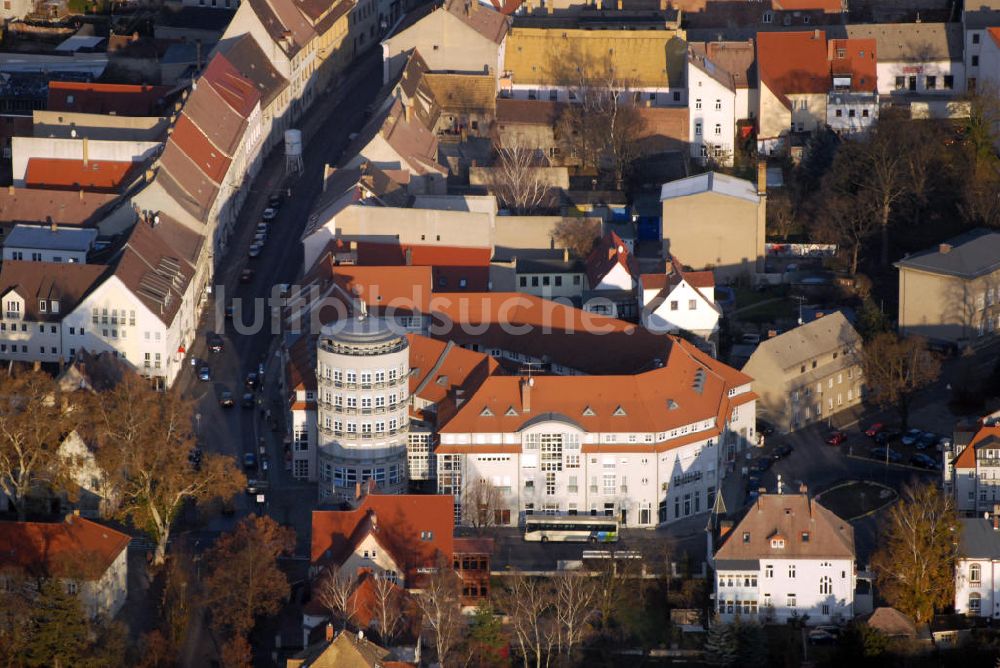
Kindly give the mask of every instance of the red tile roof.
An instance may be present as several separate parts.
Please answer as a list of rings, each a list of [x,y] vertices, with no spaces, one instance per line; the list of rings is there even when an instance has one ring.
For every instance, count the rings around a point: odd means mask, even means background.
[[[216,184],[221,184],[230,166],[231,161],[220,149],[213,145],[201,131],[186,115],[182,113],[175,124],[171,137],[171,141],[194,162],[198,165],[199,169]]]
[[[98,580],[128,545],[131,536],[78,516],[69,516],[64,522],[56,523],[26,522],[0,522],[0,569],[13,567],[23,569],[31,575],[44,576],[67,577],[91,580]]]
[[[411,395],[435,405],[440,403],[459,389],[463,390],[466,396],[470,396],[488,376],[498,373],[499,364],[490,356],[462,348],[453,344],[416,334],[409,334],[409,365],[411,370],[409,384]]]
[[[877,87],[877,53],[876,39],[830,39],[828,46],[828,57],[831,64],[831,75],[836,76],[851,76],[851,91],[875,92]],[[839,57],[842,52],[844,57]]]
[[[358,532],[377,532],[379,541],[405,572],[407,583],[412,582],[418,568],[435,566],[439,556],[450,560],[453,553],[454,497],[450,495],[385,495],[370,493],[365,495],[357,509],[345,511],[312,511],[311,563],[315,566],[343,563],[358,540]],[[374,512],[374,523],[369,515]]]
[[[789,94],[813,94],[826,93],[831,90],[831,75],[851,75],[851,90],[872,92],[876,87],[876,69],[877,59],[875,39],[839,39],[827,41],[825,31],[817,29],[809,32],[762,32],[757,35],[757,59],[761,82],[790,109]],[[845,58],[838,58],[838,49],[844,49]]]
[[[165,107],[164,99],[171,90],[169,86],[159,86],[49,81],[47,110],[54,111],[106,114],[115,114],[125,116],[153,116],[163,114]]]
[[[58,225],[87,226],[96,224],[119,198],[114,194],[76,191],[72,192],[43,189],[17,188],[1,188],[0,193],[0,223],[54,223]]]
[[[615,266],[620,265],[635,279],[638,275],[638,265],[621,238],[613,231],[604,235],[586,259],[586,268],[590,288],[595,289],[599,284],[612,270]]]
[[[1000,48],[1000,27],[992,27],[987,29],[995,44]]]
[[[7,260],[0,267],[0,297],[12,290],[25,300],[25,316],[34,321],[49,321],[58,322],[74,309],[89,292],[101,282],[108,270],[106,265],[77,263],[56,263]],[[51,310],[52,302],[58,302],[58,310],[55,314]],[[40,311],[40,303],[43,299],[46,304],[45,312]]]
[[[131,176],[139,169],[139,165],[130,161],[109,161],[89,160],[85,165],[82,160],[49,158],[29,158],[24,183],[29,187],[110,193],[117,193]]]
[[[993,448],[1000,450],[1000,425],[982,426],[975,434],[967,447],[959,454],[954,463],[955,469],[976,469],[976,458],[975,453],[976,449],[988,443]]]
[[[257,89],[254,83],[242,75],[230,61],[221,53],[216,53],[202,74],[201,81],[210,84],[236,113],[245,119],[249,117],[261,99],[261,94]]]
[[[845,11],[845,6],[842,0],[773,0],[773,6],[775,10],[792,11],[799,11],[820,10],[826,13],[837,13]]]

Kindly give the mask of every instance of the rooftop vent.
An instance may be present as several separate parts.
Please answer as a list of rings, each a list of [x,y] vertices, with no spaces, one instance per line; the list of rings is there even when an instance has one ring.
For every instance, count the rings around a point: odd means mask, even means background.
[[[699,394],[703,393],[706,376],[704,369],[699,368],[694,375],[694,379],[692,384],[693,390]]]

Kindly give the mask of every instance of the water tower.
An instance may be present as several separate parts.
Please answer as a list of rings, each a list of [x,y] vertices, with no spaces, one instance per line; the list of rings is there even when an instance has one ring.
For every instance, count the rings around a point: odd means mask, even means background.
[[[286,175],[295,174],[299,174],[304,170],[302,154],[302,135],[300,130],[296,129],[287,129],[284,134],[286,153]]]

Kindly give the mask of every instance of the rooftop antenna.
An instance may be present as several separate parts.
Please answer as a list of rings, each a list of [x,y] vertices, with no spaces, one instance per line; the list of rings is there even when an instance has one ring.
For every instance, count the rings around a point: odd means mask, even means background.
[[[532,380],[532,376],[534,371],[542,365],[538,362],[527,362],[522,364],[522,373],[526,373],[528,380]]]

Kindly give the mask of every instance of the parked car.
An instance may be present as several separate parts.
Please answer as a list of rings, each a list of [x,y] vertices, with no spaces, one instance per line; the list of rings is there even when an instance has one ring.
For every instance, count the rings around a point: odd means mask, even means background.
[[[826,630],[817,628],[809,631],[808,636],[809,643],[816,645],[827,645],[837,643],[837,637],[828,631]]]
[[[847,438],[847,434],[842,431],[832,431],[828,436],[825,442],[830,445],[837,446],[844,442]]]
[[[744,344],[753,345],[757,345],[761,342],[761,338],[760,334],[752,333],[744,333],[741,338],[741,342]]]
[[[760,457],[753,460],[750,464],[749,468],[751,472],[763,473],[769,469],[772,464],[773,460],[765,457]]]
[[[878,433],[877,433],[874,440],[879,445],[889,445],[899,440],[902,435],[901,431],[894,429],[886,429]]]
[[[277,213],[277,209],[273,207],[269,207],[264,209],[261,217],[264,222],[270,222],[276,219]]]
[[[224,342],[221,336],[214,332],[210,332],[207,337],[208,347],[211,353],[221,353],[224,347]]]
[[[258,382],[258,374],[255,372],[249,372],[246,377],[245,384],[246,388],[252,390],[256,389]]]
[[[914,445],[924,432],[919,429],[914,428],[907,430],[901,439],[902,444],[907,446]]]
[[[912,465],[930,470],[938,470],[942,468],[942,466],[940,462],[934,458],[923,453],[916,453],[910,457],[910,462]]]
[[[232,392],[227,390],[220,391],[219,399],[219,403],[221,407],[226,408],[232,408],[234,405],[234,400]]]
[[[940,437],[939,435],[932,432],[924,432],[915,444],[917,449],[924,450],[932,447],[939,441]]]
[[[248,256],[251,258],[255,258],[259,257],[262,251],[263,247],[262,245],[255,243],[250,245],[248,252]]]
[[[250,268],[246,268],[241,271],[239,282],[242,284],[248,284],[253,282],[255,275],[255,271]]]
[[[793,450],[792,446],[786,444],[782,444],[775,449],[772,454],[772,458],[775,460],[779,460],[791,454]]]
[[[261,233],[268,234],[270,227],[269,223],[261,222],[257,224],[255,230],[255,234],[259,234]]]
[[[252,452],[244,454],[243,464],[245,469],[254,469],[257,465],[257,461],[256,454]]]
[[[261,457],[261,468],[263,472],[267,472],[269,468],[269,461],[267,457]]]
[[[864,432],[868,437],[874,438],[876,434],[885,429],[885,424],[878,422],[871,424]]]
[[[229,320],[233,319],[234,315],[234,307],[230,305],[225,307],[225,319]]]
[[[774,427],[770,423],[766,421],[761,419],[756,419],[756,429],[759,434],[770,435],[774,433]]]
[[[207,382],[211,380],[211,373],[209,365],[204,365],[199,368],[198,375],[199,379],[203,382]]]
[[[276,210],[279,209],[282,203],[283,199],[282,195],[279,193],[272,193],[268,199],[268,207]]]
[[[261,493],[266,492],[268,488],[268,482],[264,480],[249,479],[247,482],[247,486],[246,490],[247,494],[254,495]]]
[[[202,360],[194,356],[193,355],[190,359],[190,363],[192,367],[197,367],[202,364]]]
[[[253,393],[244,393],[243,395],[241,404],[244,409],[250,409],[254,408],[255,404],[255,399]]]
[[[252,243],[257,244],[261,246],[265,246],[268,236],[266,232],[256,232],[253,239]]]
[[[877,459],[881,461],[888,459],[889,462],[894,463],[899,463],[903,460],[903,456],[898,452],[886,447],[875,447],[870,450],[870,455],[873,459]]]

